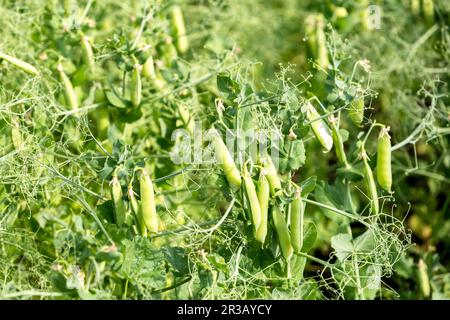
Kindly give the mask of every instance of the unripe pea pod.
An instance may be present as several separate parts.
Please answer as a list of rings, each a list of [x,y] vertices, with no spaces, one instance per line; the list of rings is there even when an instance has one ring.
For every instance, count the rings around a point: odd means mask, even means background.
[[[319,66],[325,69],[327,68],[329,64],[328,53],[326,45],[326,38],[324,30],[324,18],[322,14],[318,14],[316,19],[317,19],[316,31],[317,43],[318,46],[317,51],[318,56],[317,57],[317,62]]]
[[[37,75],[40,73],[39,72],[35,67],[28,63],[16,58],[1,52],[0,53],[0,63],[2,59],[12,64],[18,68],[32,75]]]
[[[239,170],[238,170],[234,161],[227,147],[217,132],[214,132],[212,139],[212,143],[214,147],[215,151],[216,160],[221,167],[231,188],[236,191],[240,189],[241,185],[241,176]]]
[[[155,69],[153,57],[150,55],[145,62],[142,69],[142,75],[152,81],[156,78],[156,74]]]
[[[66,99],[66,101],[71,109],[76,111],[79,107],[78,98],[75,90],[69,78],[64,71],[63,68],[62,64],[58,64],[57,68],[59,72],[61,81],[63,82],[64,92]]]
[[[279,177],[276,169],[270,156],[268,156],[262,160],[264,166],[265,174],[266,177],[269,183],[271,195],[274,197],[275,196],[282,190],[281,181]]]
[[[282,254],[286,261],[290,260],[293,254],[293,246],[292,248],[290,233],[284,217],[279,207],[276,205],[272,207],[272,217],[273,223],[279,242]]]
[[[145,169],[142,169],[139,179],[140,183],[141,209],[143,220],[148,230],[155,233],[158,232],[158,219],[156,209],[154,189],[152,180],[148,174]]]
[[[291,204],[290,226],[291,238],[292,246],[295,252],[301,252],[303,244],[303,228],[304,210],[304,206],[303,202],[301,198],[301,189],[297,188],[294,193],[294,198]]]
[[[188,50],[189,46],[188,40],[186,34],[186,30],[184,21],[182,11],[180,6],[175,4],[176,5],[173,5],[171,9],[172,19],[172,24],[175,32],[176,40],[176,44],[178,51],[182,54],[186,52]]]
[[[137,59],[133,57],[134,64],[131,77],[130,84],[130,94],[131,94],[130,98],[132,103],[134,107],[138,107],[141,103],[142,91],[141,72],[142,66],[138,63]]]
[[[425,298],[429,297],[431,292],[430,283],[428,274],[428,270],[427,266],[423,260],[424,259],[420,259],[418,265],[418,274],[420,286],[422,293]]]
[[[316,26],[316,20],[314,15],[310,15],[306,17],[305,22],[305,31],[309,48],[312,56],[313,56],[315,60],[317,57],[317,45]]]
[[[387,192],[391,193],[392,182],[391,159],[391,139],[389,133],[389,127],[383,127],[380,133],[378,138],[377,153],[377,179],[380,186]]]
[[[333,140],[331,135],[331,131],[323,119],[320,119],[320,115],[311,103],[308,101],[306,110],[307,114],[307,118],[309,121],[314,133],[316,137],[324,148],[325,152],[329,152],[333,145]]]
[[[128,189],[127,193],[130,204],[131,209],[135,216],[138,227],[138,229],[142,236],[145,237],[147,236],[147,229],[145,223],[143,219],[141,208],[135,196],[131,186],[129,186]]]
[[[346,155],[345,153],[343,140],[341,134],[337,125],[336,124],[337,119],[332,116],[331,115],[330,120],[332,131],[332,137],[335,147],[336,153],[338,160],[348,168],[349,166]]]
[[[361,124],[364,118],[364,109],[365,111],[364,99],[361,97],[351,102],[349,111],[348,112],[349,117],[353,124],[358,127],[362,125]]]
[[[259,227],[256,232],[255,239],[261,243],[264,243],[267,235],[268,213],[269,206],[270,190],[270,186],[268,181],[266,177],[266,170],[262,169],[260,173],[259,179],[257,185],[257,192],[258,200],[261,211],[261,222]]]
[[[125,205],[123,201],[123,195],[121,186],[119,181],[116,175],[114,174],[111,181],[110,185],[111,189],[111,196],[113,203],[114,215],[116,224],[120,227],[121,226],[122,226],[125,221],[126,215],[126,210]]]
[[[86,66],[91,67],[93,66],[95,62],[94,57],[94,53],[88,37],[83,34],[81,34],[81,40],[82,56],[83,62],[84,62]]]
[[[245,165],[244,164],[243,173],[243,180],[245,191],[248,201],[250,205],[250,211],[253,224],[254,228],[255,237],[256,237],[256,233],[260,226],[261,222],[261,209],[259,204],[258,197],[255,186],[251,177]]]
[[[422,11],[426,21],[428,24],[432,24],[434,21],[434,7],[433,0],[422,0]]]
[[[368,157],[365,151],[362,152],[362,156],[364,167],[364,179],[369,197],[371,200],[371,206],[372,214],[376,216],[379,212],[379,203],[377,190],[373,174],[368,161]]]
[[[413,14],[417,16],[420,15],[421,8],[420,10],[420,8],[421,0],[411,0],[411,10]]]

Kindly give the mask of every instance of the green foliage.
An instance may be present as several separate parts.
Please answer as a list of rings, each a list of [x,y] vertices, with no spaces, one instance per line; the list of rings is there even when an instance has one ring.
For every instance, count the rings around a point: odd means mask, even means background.
[[[173,19],[171,3],[158,0],[122,3],[116,0],[73,2],[73,6],[64,6],[61,1],[0,1],[0,34],[2,41],[0,60],[0,272],[1,283],[0,296],[5,299],[416,299],[450,299],[449,259],[448,255],[450,223],[448,189],[450,173],[448,91],[450,59],[449,5],[435,0],[434,11],[416,12],[404,1],[387,0],[376,2],[382,9],[382,29],[368,30],[363,6],[353,1],[322,1],[272,0],[180,1],[182,18]],[[242,188],[231,188],[224,167],[206,159],[213,154],[211,144],[197,136],[215,127],[222,137],[242,138],[228,143],[237,177],[248,167],[248,181],[256,181],[264,171],[264,156],[272,155],[281,189],[272,192],[269,204],[284,235],[270,221],[264,243],[255,240],[248,197]],[[375,190],[367,190],[367,172],[377,168],[377,137],[382,124],[392,128],[392,194],[374,185]],[[126,192],[132,191],[138,206],[142,205],[139,171],[145,169],[154,183],[159,232],[140,233],[139,219]],[[305,206],[302,250],[292,255],[283,252],[280,238],[288,241],[290,205],[298,188]],[[116,174],[126,214],[121,227],[115,221],[110,182]],[[308,21],[324,18],[323,33],[308,29]],[[318,137],[325,131],[333,136],[332,150],[329,137],[325,152]],[[191,158],[177,163],[172,159],[177,150],[184,150]],[[152,62],[153,73],[139,72],[146,61]],[[70,109],[67,89],[78,108]],[[173,134],[185,128],[188,140]],[[311,104],[318,113],[308,118]],[[59,64],[64,71],[64,81],[60,80]],[[370,208],[379,203],[377,213]]]

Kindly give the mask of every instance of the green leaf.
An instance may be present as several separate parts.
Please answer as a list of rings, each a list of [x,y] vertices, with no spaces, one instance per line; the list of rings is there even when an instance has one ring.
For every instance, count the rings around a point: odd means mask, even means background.
[[[134,122],[138,120],[142,117],[143,113],[141,109],[142,108],[136,107],[138,108],[128,108],[124,110],[121,115],[121,119],[123,122],[130,123]]]
[[[123,255],[123,259],[120,271],[123,276],[124,277],[128,278],[131,283],[136,283],[136,285],[145,285],[151,288],[161,288],[166,286],[166,279],[165,275],[166,271],[166,260],[160,248],[155,248],[148,238],[136,237],[131,240],[123,240],[121,243],[121,251]]]
[[[97,206],[97,208],[98,216],[104,219],[110,223],[114,223],[114,217],[112,200],[109,200]]]
[[[343,261],[353,252],[354,248],[352,241],[352,236],[348,234],[344,234],[342,233],[336,235],[331,238],[331,247],[335,250],[335,254],[340,261]]]
[[[228,75],[224,74],[219,74],[217,77],[217,86],[219,90],[225,99],[232,101],[237,97],[240,91],[240,87],[238,83],[230,78]]]
[[[368,229],[362,234],[356,238],[355,237],[354,244],[355,250],[365,252],[370,252],[374,250],[376,246],[375,237],[375,233],[372,229]]]
[[[58,271],[51,271],[48,276],[53,288],[59,291],[69,295],[73,295],[76,291],[68,288],[67,284],[67,280],[65,276],[62,272]]]
[[[184,248],[180,247],[167,247],[163,249],[163,251],[164,255],[169,263],[170,263],[174,270],[174,273],[178,275],[184,275],[189,273],[189,264],[187,255]]]
[[[297,170],[304,165],[306,157],[305,156],[305,149],[304,145],[303,140],[297,140],[289,142],[285,145],[285,151],[287,155],[290,152],[286,148],[292,148],[291,155],[288,157],[280,159],[280,173],[285,173],[289,171],[293,171]]]
[[[317,178],[316,176],[311,176],[304,180],[300,183],[300,187],[302,188],[302,196],[305,196],[315,190]]]
[[[224,258],[218,254],[214,253],[210,253],[207,257],[208,260],[216,269],[225,273],[228,272],[228,266],[226,263]]]
[[[375,299],[381,287],[381,266],[373,264],[374,265],[368,265],[360,268],[359,270],[361,287],[363,288],[364,299],[371,300]]]
[[[339,129],[339,132],[341,136],[342,140],[344,143],[348,140],[349,136],[349,131],[345,129]]]
[[[307,253],[309,252],[314,245],[315,242],[317,238],[317,229],[314,223],[312,222],[307,222],[304,226],[304,235],[303,244],[301,250],[302,252]]]
[[[335,185],[329,185],[322,181],[320,181],[317,185],[314,192],[314,197],[317,201],[332,207],[346,210],[351,212],[352,209],[346,207],[346,203],[348,203],[345,198],[347,197],[347,191],[342,183],[335,182]],[[340,224],[348,223],[349,219],[348,218],[328,209],[320,208],[328,218],[331,219],[337,223]]]

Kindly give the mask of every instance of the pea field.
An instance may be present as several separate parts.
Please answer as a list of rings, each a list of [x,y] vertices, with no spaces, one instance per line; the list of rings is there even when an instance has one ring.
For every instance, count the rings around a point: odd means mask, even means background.
[[[450,299],[450,1],[442,0],[121,0],[0,0],[0,299],[65,300],[211,300],[357,300]]]

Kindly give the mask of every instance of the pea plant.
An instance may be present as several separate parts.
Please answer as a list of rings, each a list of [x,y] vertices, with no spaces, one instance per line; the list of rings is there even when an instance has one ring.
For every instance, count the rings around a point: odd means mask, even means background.
[[[0,23],[5,35],[18,22],[28,27],[20,37],[11,37],[0,43],[0,177],[0,274],[3,281],[0,298],[108,299],[375,299],[398,294],[387,282],[396,273],[413,241],[404,223],[408,212],[397,206],[396,170],[393,152],[404,147],[426,130],[431,118],[404,140],[392,144],[393,119],[376,120],[370,103],[379,97],[370,61],[350,55],[345,43],[321,13],[310,14],[305,21],[305,51],[311,68],[301,73],[296,64],[283,64],[265,81],[258,80],[260,66],[241,55],[241,49],[215,34],[204,31],[205,26],[215,27],[206,18],[187,15],[194,10],[221,10],[226,17],[226,6],[214,2],[152,1],[125,3],[112,1],[47,1],[43,7],[27,1],[27,15],[15,10],[14,2],[0,2],[1,11],[12,15]],[[435,86],[422,88],[435,109],[440,102]],[[430,291],[426,264],[420,260],[422,292]]]

